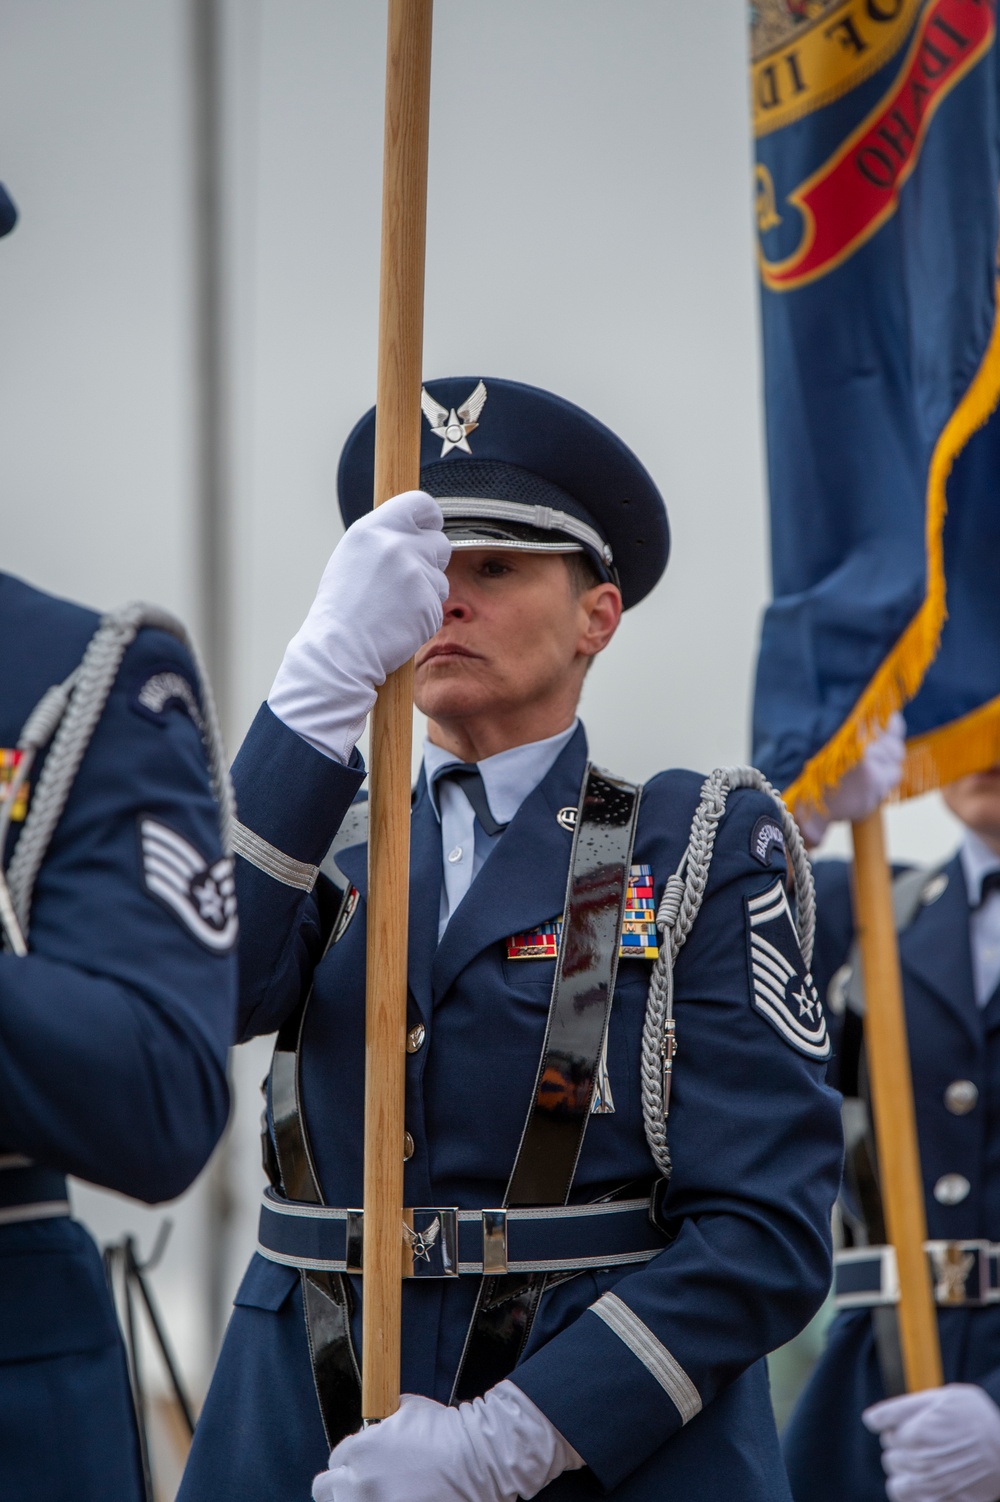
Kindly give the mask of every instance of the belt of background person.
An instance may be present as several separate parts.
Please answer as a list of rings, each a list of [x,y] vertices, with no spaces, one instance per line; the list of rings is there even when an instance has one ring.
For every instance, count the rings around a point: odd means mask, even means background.
[[[983,1307],[1000,1303],[1000,1245],[985,1239],[933,1240],[924,1243],[935,1301],[939,1307]],[[899,1280],[894,1246],[885,1245],[841,1250],[834,1255],[834,1298],[837,1309],[872,1308],[896,1305],[899,1299]]]
[[[408,1252],[406,1277],[437,1278],[483,1274],[562,1272],[644,1263],[664,1249],[668,1240],[651,1218],[649,1196],[583,1205],[473,1210],[447,1206],[413,1208],[404,1212]],[[292,1267],[359,1274],[363,1268],[363,1212],[289,1201],[270,1187],[263,1192],[257,1249],[266,1258]]]
[[[71,1212],[68,1197],[66,1177],[60,1172],[38,1166],[23,1156],[11,1154],[0,1154],[0,1227],[9,1224],[34,1220],[69,1216]]]

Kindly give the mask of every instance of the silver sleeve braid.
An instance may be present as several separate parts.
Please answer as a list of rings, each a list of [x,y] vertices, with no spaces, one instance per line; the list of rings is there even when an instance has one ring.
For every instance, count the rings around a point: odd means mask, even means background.
[[[757,769],[747,766],[715,769],[704,781],[686,849],[677,870],[668,878],[657,913],[659,952],[652,971],[648,993],[641,1056],[641,1092],[646,1138],[658,1170],[669,1179],[671,1164],[664,1099],[664,1063],[674,1018],[673,975],[677,955],[690,933],[704,898],[718,828],[722,819],[729,793],[738,788],[755,788],[773,798],[778,811],[794,882],[798,939],[806,965],[811,966],[815,932],[815,900],[812,870],[798,826],[777,792]]]
[[[81,762],[104,709],[126,651],[142,627],[154,627],[175,636],[192,655],[198,677],[202,714],[201,733],[205,744],[212,787],[219,808],[221,840],[226,855],[231,853],[234,816],[234,801],[212,693],[197,651],[181,622],[162,609],[136,602],[104,615],[77,668],[64,683],[50,688],[27,720],[17,744],[22,753],[16,785],[22,785],[36,756],[52,740],[52,745],[32,797],[29,812],[6,874],[6,889],[16,929],[5,919],[4,904],[0,893],[0,910],[8,948],[24,954],[35,882],[53,834],[63,812]],[[15,787],[9,788],[0,817],[0,836],[6,835]]]

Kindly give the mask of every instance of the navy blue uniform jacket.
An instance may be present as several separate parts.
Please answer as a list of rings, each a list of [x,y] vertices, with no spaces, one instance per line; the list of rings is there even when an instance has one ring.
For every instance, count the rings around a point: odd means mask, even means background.
[[[750,1005],[745,901],[784,878],[780,851],[766,867],[750,854],[754,822],[774,807],[757,793],[738,792],[720,832],[705,903],[677,967],[678,1054],[670,1126],[674,1171],[666,1206],[678,1233],[670,1246],[643,1268],[586,1272],[547,1291],[514,1379],[586,1459],[587,1469],[562,1475],[542,1494],[553,1499],[685,1497],[770,1502],[788,1495],[770,1408],[764,1355],[800,1328],[825,1295],[830,1276],[829,1217],[840,1174],[840,1133],[835,1094],[824,1083],[824,1065],[801,1055]],[[572,841],[556,814],[578,800],[588,752],[582,727],[512,820],[437,943],[441,869],[441,835],[422,777],[413,806],[408,1024],[424,1023],[427,1041],[407,1059],[407,1124],[415,1149],[405,1168],[405,1203],[479,1208],[501,1203],[532,1094],[544,1034],[555,960],[508,960],[505,940],[556,918],[563,906]],[[275,1030],[316,974],[301,1059],[304,1104],[325,1199],[330,1205],[357,1205],[362,1189],[365,906],[362,900],[342,938],[317,966],[319,938],[315,900],[240,860],[242,1036]],[[256,1256],[243,1282],[182,1487],[183,1502],[277,1502],[303,1498],[328,1457],[311,1377],[297,1271]],[[319,863],[360,785],[363,773],[324,759],[263,708],[234,766],[242,822],[299,862]],[[611,1014],[607,1059],[616,1112],[590,1119],[571,1199],[585,1202],[655,1170],[644,1137],[639,1090],[640,1047],[650,963],[621,961]],[[478,1284],[477,1278],[405,1283],[402,1388],[448,1402]],[[701,782],[692,772],[655,777],[643,791],[634,860],[651,865],[657,896],[682,855]],[[611,1288],[630,1312],[632,1347],[587,1308]],[[365,897],[366,848],[341,853],[338,864]]]
[[[982,1011],[976,1005],[973,985],[967,889],[958,857],[943,869],[948,883],[939,897],[920,908],[913,922],[901,933],[899,945],[929,1238],[1000,1240],[1000,988]],[[833,1322],[824,1354],[793,1415],[785,1437],[786,1458],[796,1502],[885,1502],[880,1443],[860,1423],[861,1410],[884,1397],[868,1310],[843,1311]],[[981,1308],[937,1310],[945,1380],[978,1383],[1000,1404],[1000,1305]],[[849,954],[854,935],[847,865],[825,860],[815,867],[819,922],[814,968],[821,995]],[[978,1088],[978,1104],[966,1115],[954,1115],[945,1104],[946,1087],[955,1080],[971,1080]],[[959,1204],[940,1204],[934,1197],[934,1184],[945,1174],[962,1174],[972,1188]],[[837,1082],[836,1063],[830,1077]]]
[[[219,827],[201,737],[186,710],[170,703],[157,715],[138,708],[134,697],[153,674],[174,673],[197,685],[190,656],[172,636],[145,629],[131,645],[86,754],[36,883],[27,958],[0,953],[0,1163],[30,1159],[35,1166],[0,1170],[0,1496],[7,1502],[138,1502],[143,1495],[124,1354],[98,1251],[83,1227],[68,1217],[20,1220],[19,1204],[59,1199],[65,1172],[148,1202],[173,1198],[191,1183],[222,1132],[228,1109],[225,1063],[236,1003],[236,953],[211,953],[144,885],[138,820],[151,814],[214,861],[221,855]],[[99,620],[93,613],[0,574],[0,745],[10,749],[41,695],[75,669]]]

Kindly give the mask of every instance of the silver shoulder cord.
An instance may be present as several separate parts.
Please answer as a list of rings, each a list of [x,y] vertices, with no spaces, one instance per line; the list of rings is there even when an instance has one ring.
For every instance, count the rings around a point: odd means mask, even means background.
[[[144,626],[169,632],[191,652],[199,681],[201,710],[201,732],[206,750],[212,786],[219,809],[223,852],[231,854],[235,807],[213,696],[198,652],[180,621],[161,608],[135,602],[104,615],[77,668],[61,683],[50,687],[28,717],[16,745],[22,756],[0,804],[0,921],[5,947],[19,957],[26,955],[31,905],[36,879],[86,750],[102,714],[126,650]],[[31,800],[29,812],[6,873],[2,872],[2,861],[13,808],[38,756],[52,741],[52,745]]]
[[[792,870],[796,901],[797,934],[807,968],[811,965],[815,932],[815,898],[812,871],[798,827],[782,800],[760,771],[748,766],[715,769],[702,784],[701,799],[692,822],[688,845],[675,873],[668,878],[657,913],[659,953],[650,978],[642,1043],[641,1092],[646,1139],[659,1172],[668,1180],[672,1169],[667,1130],[673,1062],[677,1047],[673,979],[675,959],[691,931],[705,893],[717,833],[730,791],[749,786],[770,795],[776,805]]]

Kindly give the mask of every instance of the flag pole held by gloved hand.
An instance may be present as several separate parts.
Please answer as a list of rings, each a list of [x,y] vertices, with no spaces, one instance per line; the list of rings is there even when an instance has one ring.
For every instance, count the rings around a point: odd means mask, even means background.
[[[390,674],[379,693],[371,720],[369,874],[367,932],[362,1390],[362,1414],[366,1421],[387,1417],[399,1407],[403,1246],[403,1181],[408,892],[413,662]],[[375,455],[374,505],[419,485],[420,411],[432,0],[389,0],[388,21]]]

